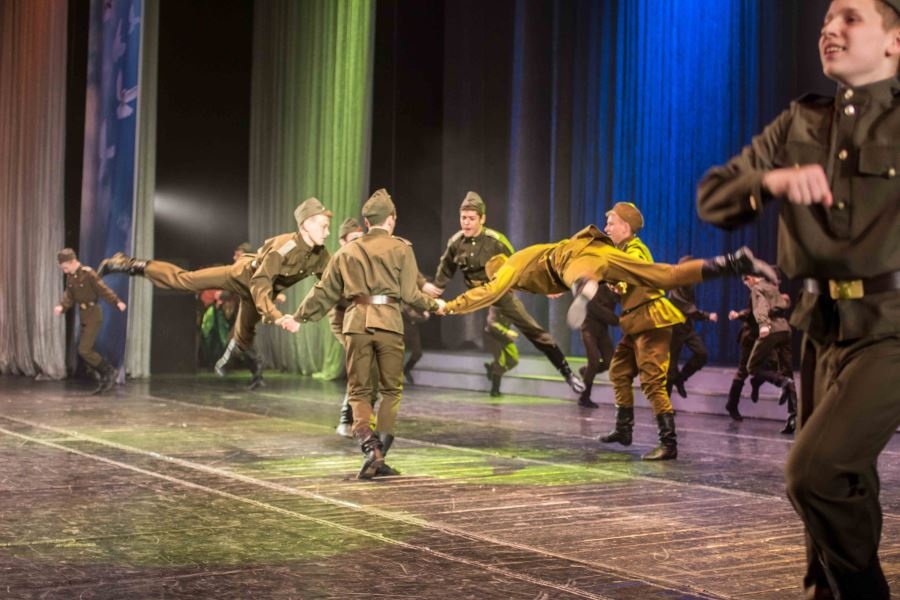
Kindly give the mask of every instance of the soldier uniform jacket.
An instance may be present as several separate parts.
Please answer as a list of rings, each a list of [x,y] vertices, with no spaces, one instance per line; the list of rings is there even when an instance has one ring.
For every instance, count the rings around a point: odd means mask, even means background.
[[[699,184],[697,206],[701,219],[728,228],[754,220],[762,210],[762,200],[769,200],[762,187],[762,178],[767,170],[815,163],[824,167],[834,198],[832,207],[795,205],[785,201],[779,203],[778,264],[789,277],[823,280],[852,280],[872,277],[900,270],[900,90],[896,77],[857,88],[839,88],[837,98],[809,95],[793,103],[737,156],[724,166],[711,169]],[[858,299],[832,300],[826,286],[823,295],[804,292],[792,316],[792,323],[821,342],[849,340],[865,336],[900,332],[900,294],[897,290],[867,295]]]
[[[324,246],[309,247],[298,233],[280,235],[267,240],[256,254],[246,254],[239,259],[240,270],[239,279],[249,289],[255,304],[265,323],[274,323],[283,315],[276,307],[273,300],[276,295],[312,274],[320,279],[331,256]]]
[[[757,336],[759,327],[769,327],[771,332],[789,331],[790,327],[787,320],[782,316],[787,303],[782,297],[781,293],[777,286],[765,280],[761,280],[751,288],[751,307],[753,318],[757,325]]]
[[[683,286],[669,291],[669,299],[678,310],[685,316],[687,320],[693,322],[697,321],[708,320],[710,313],[699,309],[696,304],[696,300],[695,291],[693,286]]]
[[[484,267],[493,256],[500,254],[510,255],[515,251],[505,236],[499,232],[482,226],[481,234],[470,238],[465,237],[462,231],[457,232],[448,242],[447,248],[441,258],[434,281],[435,286],[444,289],[458,268],[462,272],[467,288],[476,287],[485,283],[488,279]]]
[[[320,320],[342,298],[352,298],[363,296],[385,295],[397,299],[423,311],[432,311],[438,308],[437,301],[421,292],[417,285],[418,268],[410,243],[405,240],[389,235],[384,229],[372,228],[369,232],[340,248],[329,263],[321,279],[313,288],[297,309],[294,318],[301,322]],[[343,322],[343,334],[362,333],[375,329],[379,329],[403,334],[403,322],[399,303],[381,304],[352,303],[345,311]]]
[[[641,286],[627,286],[621,296],[621,304],[622,308],[619,323],[622,332],[626,334],[635,334],[652,329],[666,327],[685,322],[685,317],[665,296],[663,291]],[[651,253],[647,247],[636,235],[624,243],[622,250],[627,254],[650,263],[654,262]]]
[[[94,270],[89,267],[82,265],[72,273],[66,275],[66,281],[65,290],[60,304],[66,312],[74,305],[94,305],[100,297],[113,305],[121,301],[114,291],[107,286],[98,276]]]

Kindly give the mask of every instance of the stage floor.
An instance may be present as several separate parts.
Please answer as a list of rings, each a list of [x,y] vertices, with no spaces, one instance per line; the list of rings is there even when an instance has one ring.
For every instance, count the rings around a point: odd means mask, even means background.
[[[334,434],[343,383],[270,374],[266,389],[243,392],[243,378],[159,378],[129,384],[104,397],[86,396],[87,383],[38,382],[22,377],[0,377],[0,598],[290,598],[593,599],[799,598],[805,551],[800,523],[783,493],[782,466],[792,438],[778,434],[779,422],[679,413],[678,419],[679,460],[656,464],[640,462],[640,454],[655,446],[656,428],[649,410],[638,409],[635,444],[627,449],[594,441],[612,425],[612,408],[579,409],[572,401],[513,395],[495,399],[479,392],[407,387],[390,464],[404,475],[365,483],[353,479],[362,457],[354,443]],[[900,441],[893,439],[881,460],[884,535],[881,558],[896,596],[900,598]]]

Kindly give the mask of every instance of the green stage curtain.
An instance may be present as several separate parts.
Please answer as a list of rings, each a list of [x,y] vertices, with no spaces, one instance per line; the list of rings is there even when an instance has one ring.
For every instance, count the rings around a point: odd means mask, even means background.
[[[249,187],[249,234],[257,244],[274,235],[294,230],[293,209],[308,196],[318,197],[334,214],[328,248],[333,252],[337,247],[337,228],[347,216],[358,216],[361,203],[369,194],[368,186],[374,18],[373,0],[271,0],[255,3]],[[343,352],[325,321],[304,327],[294,336],[272,326],[261,326],[255,345],[268,366],[328,378],[338,377],[343,369]],[[310,278],[291,289],[282,312],[292,312],[314,283]]]

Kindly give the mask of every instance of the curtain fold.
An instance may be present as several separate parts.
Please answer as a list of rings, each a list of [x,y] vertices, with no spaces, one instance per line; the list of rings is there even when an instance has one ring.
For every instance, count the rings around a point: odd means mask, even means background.
[[[135,168],[135,199],[133,212],[131,256],[154,256],[154,205],[156,170],[156,152],[157,78],[159,31],[159,0],[142,0],[142,29],[138,107],[137,161]],[[128,376],[137,378],[150,376],[150,361],[153,287],[144,278],[128,278],[130,283],[125,362],[125,370]]]
[[[361,204],[370,192],[368,185],[374,21],[374,0],[271,0],[254,4],[254,34],[250,147],[249,234],[255,245],[274,235],[295,230],[292,210],[307,197],[316,196],[334,213],[328,248],[333,252],[337,247],[336,233],[340,222],[348,216],[358,216]],[[343,367],[343,351],[334,339],[326,321],[305,326],[294,337],[272,326],[260,325],[255,345],[267,366],[330,378],[340,375]],[[308,279],[289,289],[285,312],[292,311],[315,282]]]
[[[63,277],[57,266],[56,253],[64,244],[64,200],[63,196],[67,25],[67,3],[55,0],[4,0],[0,5],[0,373],[61,378],[65,376],[64,353],[65,334],[64,319],[53,316],[53,307],[58,303],[63,291]]]

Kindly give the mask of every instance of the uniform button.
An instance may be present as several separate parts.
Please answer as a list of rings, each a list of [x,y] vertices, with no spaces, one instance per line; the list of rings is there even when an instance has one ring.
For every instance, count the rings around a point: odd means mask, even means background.
[[[844,98],[849,100],[850,99],[854,96],[854,91],[851,89],[847,89],[844,93]]]
[[[750,206],[753,211],[757,210],[758,205],[758,201],[754,195],[749,195],[749,200]]]
[[[894,167],[890,167],[887,172],[888,178],[894,178],[896,175],[896,170]]]
[[[856,112],[855,108],[853,105],[849,105],[845,107],[843,113],[847,116],[854,116]]]
[[[836,208],[839,210],[843,210],[847,207],[846,206],[845,202],[841,201],[839,201],[838,203],[837,201]]]
[[[848,151],[846,149],[842,149],[838,154],[838,158],[843,161],[847,159],[848,155]]]

